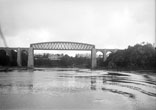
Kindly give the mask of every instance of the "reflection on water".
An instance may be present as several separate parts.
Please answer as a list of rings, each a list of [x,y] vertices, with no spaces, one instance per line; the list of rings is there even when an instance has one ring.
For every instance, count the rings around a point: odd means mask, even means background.
[[[101,110],[105,109],[110,110],[156,110],[156,80],[154,76],[133,74],[129,73],[108,72],[104,71],[93,71],[86,69],[54,69],[47,69],[31,71],[23,71],[1,72],[0,75],[0,109],[49,109],[84,109]]]

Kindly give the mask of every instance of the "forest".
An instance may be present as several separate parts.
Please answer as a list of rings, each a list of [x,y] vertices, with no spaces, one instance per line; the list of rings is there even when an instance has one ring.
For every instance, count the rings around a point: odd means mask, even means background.
[[[123,50],[120,50],[115,53],[110,54],[106,61],[102,63],[101,62],[101,66],[105,67],[109,69],[127,69],[131,70],[142,69],[142,70],[149,69],[155,69],[156,65],[156,50],[153,46],[152,44],[148,43],[144,44],[146,43],[140,43],[142,44],[137,44],[133,46],[128,46],[128,48]]]
[[[91,66],[91,60],[90,58],[82,57],[76,57],[78,56],[73,57],[66,54],[65,55],[63,54],[61,58],[57,60],[51,60],[47,57],[51,54],[44,54],[42,55],[36,55],[36,57],[34,61],[35,65],[35,66],[40,67],[73,67],[86,68],[90,68]],[[56,55],[58,55],[57,53]]]

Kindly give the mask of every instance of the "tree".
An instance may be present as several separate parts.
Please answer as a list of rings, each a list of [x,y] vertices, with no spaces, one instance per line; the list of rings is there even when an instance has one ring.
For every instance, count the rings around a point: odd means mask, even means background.
[[[133,46],[128,46],[128,48],[124,50],[120,50],[115,53],[111,54],[104,63],[105,66],[109,68],[119,68],[136,69],[155,69],[156,65],[156,52],[154,48],[151,44],[147,43],[146,44],[144,43],[140,43],[142,44],[137,44]]]

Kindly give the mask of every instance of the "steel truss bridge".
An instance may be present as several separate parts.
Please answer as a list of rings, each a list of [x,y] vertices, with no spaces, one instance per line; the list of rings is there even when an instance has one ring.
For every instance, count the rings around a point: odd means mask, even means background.
[[[35,43],[30,45],[30,47],[32,47],[37,50],[90,50],[96,46],[93,45],[84,43],[72,42],[43,42],[41,43]]]

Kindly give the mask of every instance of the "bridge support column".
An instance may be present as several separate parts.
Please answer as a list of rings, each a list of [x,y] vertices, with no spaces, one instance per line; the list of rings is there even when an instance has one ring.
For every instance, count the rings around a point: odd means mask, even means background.
[[[33,68],[34,66],[34,52],[33,47],[30,47],[28,51],[28,66],[29,68]]]
[[[107,53],[105,49],[103,52],[103,61],[106,61],[107,57],[106,53]]]
[[[22,66],[21,61],[21,49],[19,47],[17,50],[17,66]]]
[[[94,48],[92,48],[91,53],[91,68],[93,69],[97,66],[96,57],[96,49]]]

